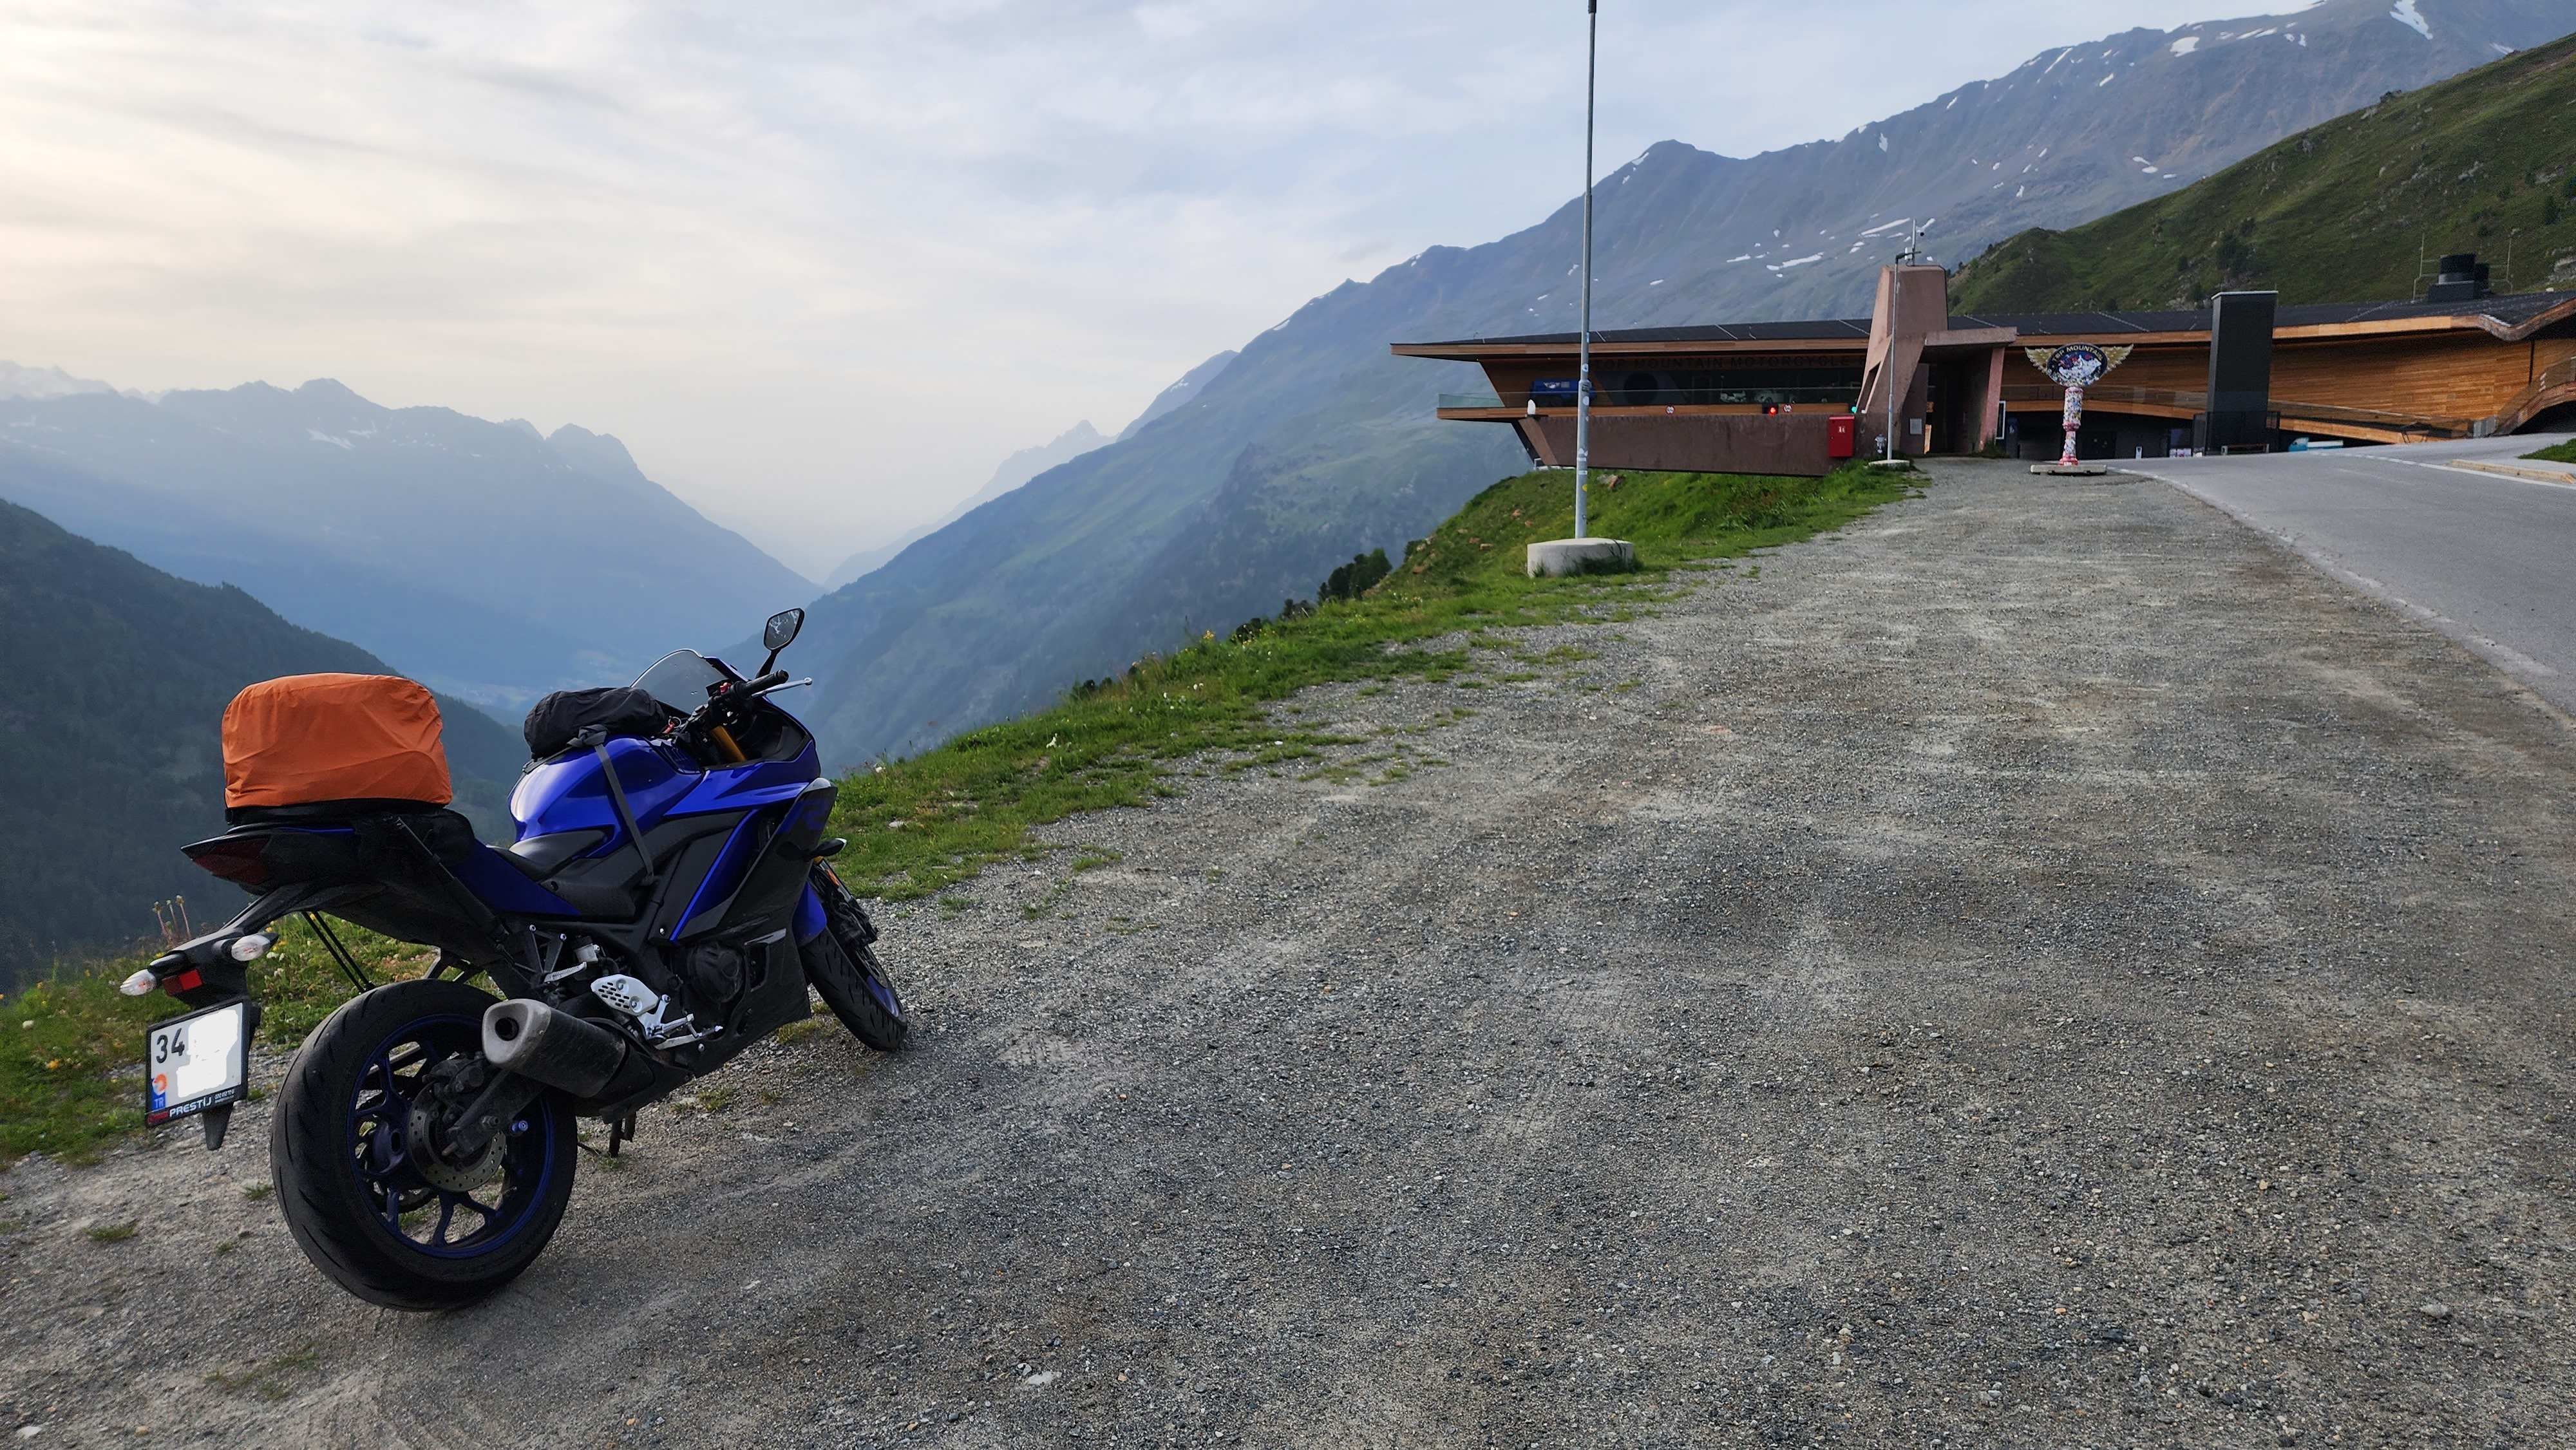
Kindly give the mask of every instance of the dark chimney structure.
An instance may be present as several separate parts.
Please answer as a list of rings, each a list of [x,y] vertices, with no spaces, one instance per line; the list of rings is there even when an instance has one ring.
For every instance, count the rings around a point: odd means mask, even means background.
[[[2207,380],[2207,410],[2196,419],[2194,446],[2199,451],[2261,450],[2270,447],[2273,428],[2269,402],[2269,385],[2277,292],[2222,292],[2213,297]]]
[[[2476,253],[2444,254],[2438,264],[2438,277],[2423,299],[2429,302],[2454,302],[2475,300],[2493,295],[2489,279],[2489,266],[2477,261]]]

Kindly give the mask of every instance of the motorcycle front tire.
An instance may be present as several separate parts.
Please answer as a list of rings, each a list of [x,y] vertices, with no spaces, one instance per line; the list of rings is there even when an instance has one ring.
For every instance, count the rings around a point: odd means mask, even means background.
[[[910,1026],[896,995],[868,945],[858,944],[854,952],[836,924],[801,946],[808,980],[841,1023],[868,1048],[889,1053],[902,1048]]]

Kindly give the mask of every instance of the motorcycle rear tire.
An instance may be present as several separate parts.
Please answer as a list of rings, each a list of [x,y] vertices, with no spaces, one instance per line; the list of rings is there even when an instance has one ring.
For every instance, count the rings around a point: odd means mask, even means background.
[[[448,1310],[478,1302],[516,1278],[543,1251],[563,1216],[575,1176],[577,1133],[570,1106],[550,1090],[519,1114],[499,1158],[500,1179],[462,1192],[441,1190],[412,1167],[405,1104],[417,1096],[420,1065],[479,1048],[481,1018],[495,998],[454,980],[401,981],[360,994],[341,1006],[308,1037],[285,1074],[272,1121],[270,1152],[277,1201],[298,1244],[315,1266],[348,1291],[369,1302],[401,1310]],[[460,1207],[474,1220],[473,1228],[450,1240]]]

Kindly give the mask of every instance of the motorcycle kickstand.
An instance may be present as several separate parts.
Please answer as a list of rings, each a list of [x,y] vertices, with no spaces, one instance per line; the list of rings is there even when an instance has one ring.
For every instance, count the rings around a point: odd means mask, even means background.
[[[611,1158],[619,1157],[622,1143],[633,1139],[635,1135],[635,1115],[630,1113],[625,1118],[610,1121],[610,1134],[605,1156]]]

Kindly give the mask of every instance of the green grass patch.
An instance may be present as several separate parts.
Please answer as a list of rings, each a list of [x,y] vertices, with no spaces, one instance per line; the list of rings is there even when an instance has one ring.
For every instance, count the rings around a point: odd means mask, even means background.
[[[2546,447],[2521,455],[2525,459],[2576,464],[2576,439]]]
[[[1530,657],[1509,629],[1585,620],[1621,622],[1668,595],[1673,567],[1800,540],[1843,525],[1908,492],[1910,482],[1852,466],[1820,479],[1622,471],[1618,485],[1593,488],[1591,530],[1634,542],[1641,568],[1627,575],[1532,581],[1525,574],[1525,545],[1572,533],[1571,483],[1565,472],[1536,472],[1494,484],[1412,549],[1392,574],[1361,597],[1221,637],[1211,632],[1173,653],[1141,660],[1122,677],[1076,690],[1052,709],[964,734],[932,751],[856,774],[843,782],[834,827],[852,843],[833,862],[854,891],[888,900],[936,896],[995,862],[1042,855],[1030,832],[1080,812],[1134,805],[1175,792],[1184,760],[1214,755],[1230,771],[1320,760],[1325,747],[1358,742],[1291,720],[1278,703],[1307,686],[1360,681],[1375,689],[1405,678],[1483,687],[1481,651],[1528,663],[1568,664],[1590,654],[1567,644]]]
[[[158,953],[141,953],[84,967],[64,967],[0,1001],[0,1165],[39,1151],[75,1164],[91,1162],[116,1141],[142,1134],[143,1087],[139,1070],[145,1033],[151,1023],[184,1011],[173,999],[158,993],[139,999],[122,996],[115,984]],[[259,1040],[270,1048],[291,1048],[353,992],[319,941],[299,917],[282,925],[276,947],[251,969],[252,989],[265,1005]],[[335,932],[376,981],[418,976],[428,963],[429,951],[337,922]]]

